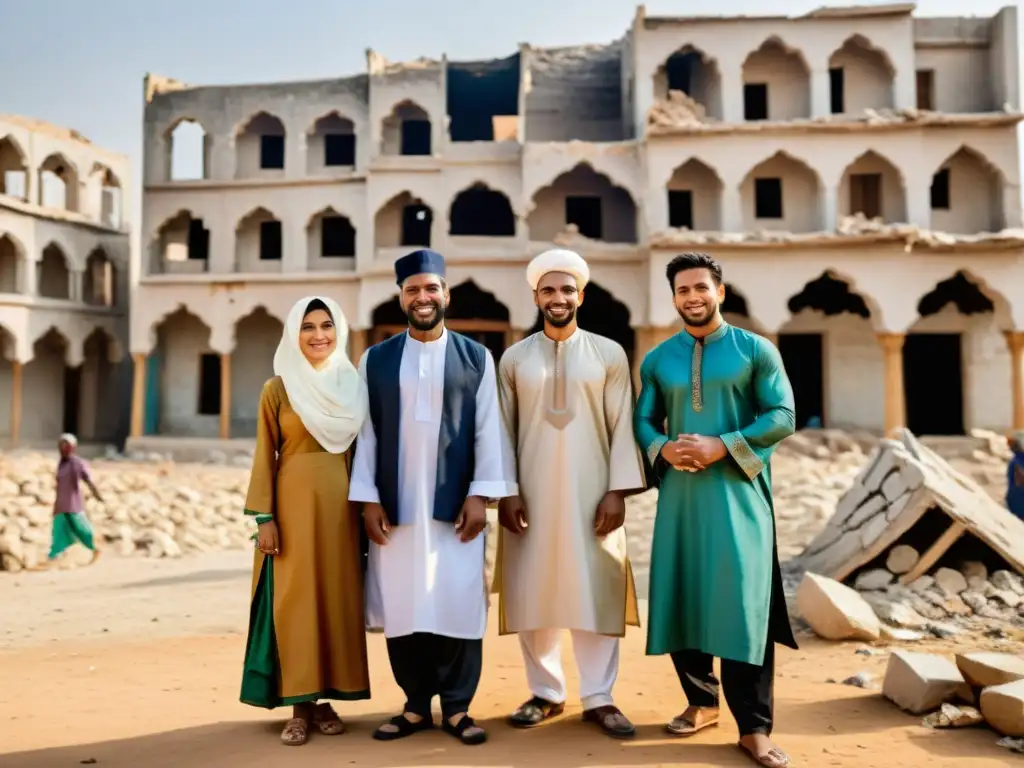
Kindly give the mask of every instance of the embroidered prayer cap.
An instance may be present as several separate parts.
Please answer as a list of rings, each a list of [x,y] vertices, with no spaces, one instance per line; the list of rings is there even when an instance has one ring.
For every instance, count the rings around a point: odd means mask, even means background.
[[[78,439],[74,434],[65,432],[60,435],[58,439],[58,443],[66,443],[75,448],[78,444]]]
[[[398,259],[395,264],[396,283],[401,286],[409,277],[420,274],[435,274],[441,277],[445,277],[445,262],[443,256],[438,252],[428,249],[420,249]]]
[[[589,267],[585,260],[578,254],[572,251],[564,249],[553,249],[544,252],[535,257],[529,264],[527,268],[527,281],[533,290],[537,290],[537,286],[544,275],[553,272],[566,273],[575,278],[579,290],[583,290],[589,281],[590,273]]]

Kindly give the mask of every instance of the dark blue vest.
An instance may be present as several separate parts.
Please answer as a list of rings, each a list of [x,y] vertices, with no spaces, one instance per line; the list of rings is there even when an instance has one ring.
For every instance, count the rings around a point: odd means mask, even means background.
[[[452,523],[457,519],[468,493],[475,469],[476,399],[483,377],[488,350],[482,345],[449,329],[443,376],[443,400],[438,449],[438,460],[433,519]],[[400,481],[398,463],[401,424],[400,370],[407,334],[402,332],[369,349],[366,364],[366,373],[369,396],[369,411],[376,437],[376,484],[383,508],[392,524],[401,524],[398,501]]]

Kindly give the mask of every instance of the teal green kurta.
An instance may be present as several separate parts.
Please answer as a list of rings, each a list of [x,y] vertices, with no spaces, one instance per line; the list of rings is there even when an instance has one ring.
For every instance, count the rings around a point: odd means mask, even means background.
[[[653,655],[688,649],[699,650],[717,657],[761,665],[768,639],[776,564],[774,519],[769,460],[777,443],[794,432],[794,397],[777,348],[761,336],[724,324],[700,342],[684,331],[663,342],[646,356],[641,367],[641,390],[634,415],[636,440],[661,479],[651,559],[647,654]],[[722,437],[729,455],[699,472],[677,471],[658,456],[667,439],[667,435],[692,434]]]

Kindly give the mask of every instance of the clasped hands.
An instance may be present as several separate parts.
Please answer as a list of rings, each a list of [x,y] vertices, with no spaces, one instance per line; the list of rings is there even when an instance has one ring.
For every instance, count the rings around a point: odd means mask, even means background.
[[[625,514],[625,499],[622,493],[617,491],[608,491],[598,505],[595,513],[594,524],[594,530],[595,536],[600,537],[606,536],[616,530],[624,524]],[[520,534],[528,528],[527,512],[524,500],[521,496],[517,495],[499,500],[499,523],[508,531],[515,534]]]
[[[468,496],[465,501],[458,517],[455,522],[455,531],[460,534],[460,540],[464,543],[474,540],[486,527],[486,503],[483,497],[477,496]],[[364,525],[367,535],[371,541],[382,546],[387,544],[390,531],[390,525],[384,508],[378,503],[365,503],[363,511]]]
[[[671,440],[665,443],[660,452],[661,457],[676,470],[694,472],[701,470],[725,457],[727,452],[724,442],[719,437],[705,436],[690,434],[679,434],[676,440]]]

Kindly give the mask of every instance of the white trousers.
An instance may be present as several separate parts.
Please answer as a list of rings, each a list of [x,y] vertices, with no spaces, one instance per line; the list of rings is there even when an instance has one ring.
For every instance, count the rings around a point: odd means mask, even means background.
[[[577,667],[580,679],[580,695],[584,710],[613,705],[612,690],[617,678],[619,659],[619,638],[578,630],[570,630]],[[566,702],[567,695],[561,655],[561,637],[563,630],[544,629],[524,631],[518,633],[525,664],[528,684],[533,695],[555,703]]]

